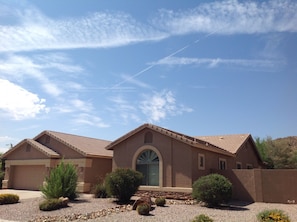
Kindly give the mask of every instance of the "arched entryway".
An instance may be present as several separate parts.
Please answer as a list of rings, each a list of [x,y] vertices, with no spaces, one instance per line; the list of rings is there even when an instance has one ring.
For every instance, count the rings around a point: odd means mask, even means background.
[[[162,160],[161,156],[159,152],[156,148],[149,146],[144,146],[136,152],[133,159],[135,170],[136,170],[142,173],[144,177],[143,176],[142,184],[140,185],[147,186],[162,186]]]

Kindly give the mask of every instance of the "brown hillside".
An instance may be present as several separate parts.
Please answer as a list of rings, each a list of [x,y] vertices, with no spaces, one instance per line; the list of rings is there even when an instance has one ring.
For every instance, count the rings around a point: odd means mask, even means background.
[[[297,150],[297,136],[288,136],[290,137],[279,138],[272,141],[278,146],[290,148],[292,150]]]

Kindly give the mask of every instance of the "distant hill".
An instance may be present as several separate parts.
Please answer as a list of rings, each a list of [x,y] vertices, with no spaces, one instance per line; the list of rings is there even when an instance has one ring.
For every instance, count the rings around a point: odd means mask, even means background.
[[[290,137],[279,138],[272,140],[277,146],[279,146],[289,148],[292,150],[297,150],[297,136],[288,136]]]

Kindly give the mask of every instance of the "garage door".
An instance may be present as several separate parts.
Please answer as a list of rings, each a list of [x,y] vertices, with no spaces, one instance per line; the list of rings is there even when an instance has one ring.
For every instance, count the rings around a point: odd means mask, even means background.
[[[45,176],[46,169],[44,165],[24,165],[22,166],[14,166],[13,169],[13,175],[12,187],[15,189],[38,190],[43,183]]]

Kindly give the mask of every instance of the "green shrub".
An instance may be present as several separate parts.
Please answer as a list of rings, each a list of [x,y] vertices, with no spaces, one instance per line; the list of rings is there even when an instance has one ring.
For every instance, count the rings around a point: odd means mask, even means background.
[[[230,200],[232,196],[232,185],[230,181],[228,179],[221,175],[217,174],[209,174],[211,175],[204,176],[195,181],[193,185],[193,189],[192,194],[193,198],[197,199],[197,201],[201,201],[203,202],[208,206],[217,206]]]
[[[98,183],[100,184],[96,184],[93,189],[92,192],[93,193],[95,198],[107,198],[108,196],[105,184],[103,183]]]
[[[39,204],[39,209],[43,211],[50,211],[59,209],[63,207],[62,202],[61,200],[57,199],[47,199],[45,200]]]
[[[106,176],[105,183],[107,191],[108,194],[117,198],[119,202],[124,203],[128,203],[131,197],[138,189],[142,181],[142,177],[143,177],[141,173],[131,169],[125,169],[119,168],[112,172],[110,173]]]
[[[149,215],[150,209],[150,208],[149,204],[145,203],[142,203],[138,205],[136,209],[139,215]]]
[[[213,220],[211,218],[204,214],[201,214],[197,216],[191,221],[194,222],[213,222]]]
[[[155,204],[158,206],[164,206],[166,203],[166,199],[163,197],[157,197],[155,200]]]
[[[78,178],[76,169],[74,165],[72,164],[66,164],[62,161],[57,167],[51,170],[50,175],[50,176],[46,178],[46,183],[41,188],[42,193],[44,194],[46,198],[51,199],[62,197],[67,197],[71,200],[74,200],[77,196],[76,192],[77,180]]]
[[[290,220],[288,216],[282,211],[277,209],[272,209],[274,210],[265,210],[261,212],[257,215],[257,218],[259,222],[273,222],[277,221],[286,222],[290,222]]]
[[[19,199],[19,196],[15,194],[0,194],[0,205],[7,204],[11,204],[18,203]]]

